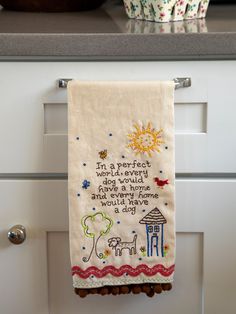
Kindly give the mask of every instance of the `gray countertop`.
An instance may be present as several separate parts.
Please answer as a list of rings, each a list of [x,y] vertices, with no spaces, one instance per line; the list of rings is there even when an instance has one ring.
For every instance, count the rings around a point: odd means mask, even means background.
[[[0,10],[0,60],[16,59],[71,60],[187,60],[214,59],[236,59],[236,6],[210,6],[206,20],[195,20],[183,22],[157,23],[127,19],[122,5],[111,2],[100,9],[88,12],[68,13],[37,13],[15,12]]]

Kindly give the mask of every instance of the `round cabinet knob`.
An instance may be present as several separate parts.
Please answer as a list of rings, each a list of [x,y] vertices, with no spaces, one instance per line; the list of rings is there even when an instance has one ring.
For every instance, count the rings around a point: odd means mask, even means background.
[[[16,225],[12,227],[11,227],[8,232],[8,238],[11,243],[16,244],[20,244],[24,242],[26,238],[26,231],[24,226],[20,225]]]

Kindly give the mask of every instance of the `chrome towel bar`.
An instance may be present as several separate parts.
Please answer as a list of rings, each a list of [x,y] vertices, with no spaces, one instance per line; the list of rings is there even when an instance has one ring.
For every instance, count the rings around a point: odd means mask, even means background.
[[[186,88],[191,86],[191,78],[187,77],[183,78],[177,78],[173,79],[173,80],[175,84],[175,89]],[[68,82],[72,80],[73,79],[62,78],[58,80],[58,87],[61,88],[67,88]]]

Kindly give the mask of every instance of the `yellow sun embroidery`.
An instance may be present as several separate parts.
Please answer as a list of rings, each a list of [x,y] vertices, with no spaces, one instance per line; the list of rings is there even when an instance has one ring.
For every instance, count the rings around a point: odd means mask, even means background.
[[[148,127],[141,127],[137,124],[134,125],[135,131],[130,134],[128,134],[128,137],[130,142],[127,147],[131,148],[135,151],[136,155],[141,154],[147,153],[149,157],[152,157],[152,152],[156,152],[154,151],[160,152],[160,144],[164,143],[161,138],[163,130],[161,129],[157,131],[153,128],[150,122],[149,122],[147,126]]]

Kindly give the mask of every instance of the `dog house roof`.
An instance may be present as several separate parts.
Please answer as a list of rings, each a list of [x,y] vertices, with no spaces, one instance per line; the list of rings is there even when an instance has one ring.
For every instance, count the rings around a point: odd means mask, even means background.
[[[141,224],[158,225],[167,223],[166,219],[165,218],[162,214],[160,210],[157,207],[152,210],[138,222]]]

